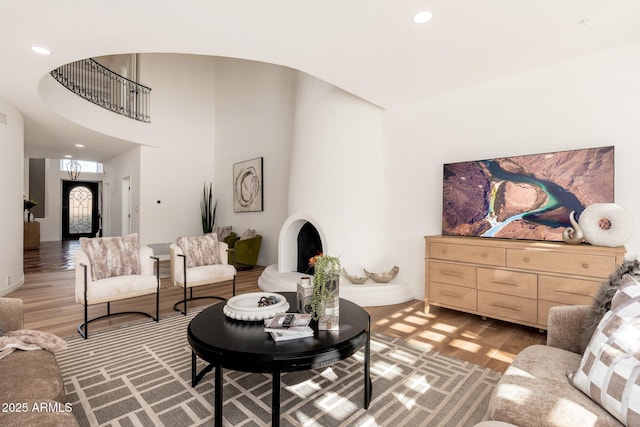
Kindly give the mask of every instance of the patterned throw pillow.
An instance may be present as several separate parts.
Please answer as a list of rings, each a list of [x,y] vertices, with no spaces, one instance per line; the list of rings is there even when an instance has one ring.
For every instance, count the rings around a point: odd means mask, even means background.
[[[244,240],[252,238],[254,238],[257,234],[255,229],[247,229],[241,234],[240,239],[240,240]]]
[[[221,262],[219,254],[218,241],[218,236],[214,233],[201,236],[187,237],[179,237],[175,243],[182,249],[183,253],[186,257],[187,264],[187,268],[205,265],[220,264]]]
[[[213,233],[217,234],[218,240],[224,242],[226,238],[230,234],[232,230],[232,226],[214,226],[212,232]]]
[[[138,237],[136,233],[121,237],[117,236],[112,237],[90,238],[83,237],[79,239],[82,250],[87,254],[91,266],[92,280],[99,280],[113,276],[134,275],[140,274],[140,267]]]
[[[619,290],[612,300],[611,310],[607,312],[598,325],[584,354],[580,366],[571,379],[573,384],[627,426],[640,426],[640,287],[631,276],[625,275]]]

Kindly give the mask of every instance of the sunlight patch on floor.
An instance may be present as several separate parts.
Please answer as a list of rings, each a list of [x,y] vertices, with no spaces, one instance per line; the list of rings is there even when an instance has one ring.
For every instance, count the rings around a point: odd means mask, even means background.
[[[385,318],[386,319],[382,319],[376,322],[374,323],[379,326],[383,326],[389,324],[391,322],[390,320]]]
[[[415,375],[406,380],[406,385],[411,389],[422,394],[428,391],[431,387],[431,386],[424,375]]]
[[[373,352],[380,352],[385,350],[389,348],[389,346],[380,341],[378,341],[372,338],[370,341],[370,350]]]
[[[455,339],[451,341],[450,345],[453,347],[463,350],[471,352],[476,353],[481,349],[481,346],[475,343],[473,343],[469,341],[463,340]]]
[[[405,322],[406,322],[418,325],[425,325],[430,322],[429,321],[428,319],[415,316],[416,315],[409,315],[404,318]]]
[[[305,398],[317,392],[321,389],[320,385],[316,381],[308,380],[294,385],[288,386],[285,388],[293,394],[301,398]]]
[[[461,334],[464,338],[465,338],[473,340],[480,340],[480,335],[467,331],[466,331]]]
[[[421,332],[419,335],[420,338],[423,338],[430,341],[440,342],[444,341],[447,337],[446,335],[435,332],[433,331],[428,330]]]
[[[494,349],[491,349],[486,353],[490,358],[504,362],[510,364],[515,359],[515,355],[511,353],[498,350]]]
[[[431,327],[436,330],[442,331],[448,333],[452,333],[456,331],[458,329],[455,326],[439,322],[434,324]]]
[[[336,381],[339,379],[337,375],[333,369],[331,368],[326,368],[321,374],[321,376],[331,381]]]
[[[393,396],[406,407],[406,409],[410,410],[414,407],[416,403],[416,399],[407,397],[403,394],[395,392],[394,391]]]
[[[402,350],[394,350],[388,355],[392,358],[405,363],[409,364],[413,364],[416,362],[417,358],[411,354]]]
[[[331,416],[337,420],[343,420],[346,418],[358,409],[354,403],[336,393],[332,392],[326,394],[324,398],[319,399],[314,403],[317,407],[326,412],[331,414]]]
[[[407,325],[403,323],[395,322],[390,328],[397,331],[405,333],[411,333],[415,331],[416,331],[417,327]]]
[[[404,375],[403,370],[398,366],[394,364],[390,364],[386,362],[380,361],[375,363],[371,367],[371,373],[381,376],[388,379],[393,379],[398,378]]]
[[[434,348],[433,344],[426,342],[421,341],[414,339],[412,339],[407,341],[408,343],[417,348],[418,348],[423,351],[430,351]]]

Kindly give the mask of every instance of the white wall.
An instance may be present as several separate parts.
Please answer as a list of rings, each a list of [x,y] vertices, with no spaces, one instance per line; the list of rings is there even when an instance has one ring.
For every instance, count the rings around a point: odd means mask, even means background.
[[[118,236],[123,235],[123,178],[128,178],[130,187],[130,212],[131,216],[130,221],[131,227],[129,231],[132,233],[140,233],[140,195],[141,191],[140,176],[140,148],[135,148],[116,157],[103,165],[104,175],[103,181],[105,190],[104,198],[109,198],[107,203],[109,207],[109,211],[103,213],[105,223],[109,226],[104,228],[108,229],[109,236]]]
[[[278,233],[287,216],[287,201],[296,86],[296,72],[288,68],[257,62],[224,58],[216,58],[216,112],[214,197],[219,199],[215,223],[220,226],[229,225],[239,234],[248,228],[256,229],[263,237],[258,263],[263,266],[277,262]],[[258,157],[263,157],[264,211],[233,213],[233,164]]]
[[[141,81],[152,88],[151,101],[152,108],[151,113],[152,121],[147,139],[152,146],[142,146],[140,154],[140,240],[146,244],[174,242],[178,236],[202,234],[200,203],[204,183],[214,180],[216,165],[215,138],[215,58],[206,56],[163,54],[144,54],[140,56],[138,69]]]
[[[388,169],[385,182],[387,189],[387,230],[390,245],[395,248],[403,261],[400,265],[418,298],[424,296],[424,245],[422,236],[441,233],[442,163],[599,146],[614,145],[616,152],[616,202],[633,214],[637,224],[634,236],[626,245],[629,251],[640,251],[640,201],[636,189],[640,134],[640,44],[634,44],[606,52],[589,56],[504,79],[412,105],[390,110],[385,114],[385,163]]]
[[[296,105],[294,143],[292,155],[288,205],[290,214],[307,213],[322,224],[315,224],[323,229],[329,247],[322,250],[333,256],[339,256],[342,264],[352,275],[363,275],[362,268],[372,271],[388,270],[397,260],[394,256],[395,249],[385,246],[383,227],[385,223],[385,189],[384,185],[386,174],[383,153],[382,110],[375,106],[314,77],[299,73]]]
[[[22,115],[11,105],[0,99],[0,112],[6,120],[7,124],[0,122],[0,174],[0,216],[0,233],[3,243],[0,247],[0,296],[5,295],[22,284],[24,280],[23,267],[23,194],[21,183],[15,180],[20,177],[24,177],[24,125]]]

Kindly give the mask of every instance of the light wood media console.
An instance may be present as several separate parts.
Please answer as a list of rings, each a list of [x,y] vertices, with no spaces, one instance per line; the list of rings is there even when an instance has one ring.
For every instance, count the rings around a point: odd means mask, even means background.
[[[546,331],[549,307],[561,305],[590,304],[597,287],[624,261],[625,247],[602,247],[585,244],[570,245],[563,242],[529,241],[453,236],[425,236],[425,311],[429,312],[430,304],[538,328]]]

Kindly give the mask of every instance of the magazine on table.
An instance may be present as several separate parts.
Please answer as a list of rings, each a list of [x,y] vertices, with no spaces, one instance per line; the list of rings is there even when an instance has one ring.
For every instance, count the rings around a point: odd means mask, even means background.
[[[311,314],[291,313],[282,313],[264,321],[265,329],[264,327],[265,332],[269,332],[275,341],[281,341],[308,337],[313,336],[314,332],[312,328],[308,326],[311,320]]]
[[[283,331],[274,331],[270,332],[270,333],[275,342],[290,340],[299,339],[309,337],[313,337],[314,333],[313,329],[309,327],[297,327],[303,330],[297,332]]]
[[[277,314],[274,317],[264,320],[265,332],[292,332],[290,333],[298,332],[307,328],[311,320],[311,314],[293,313],[283,313]]]

